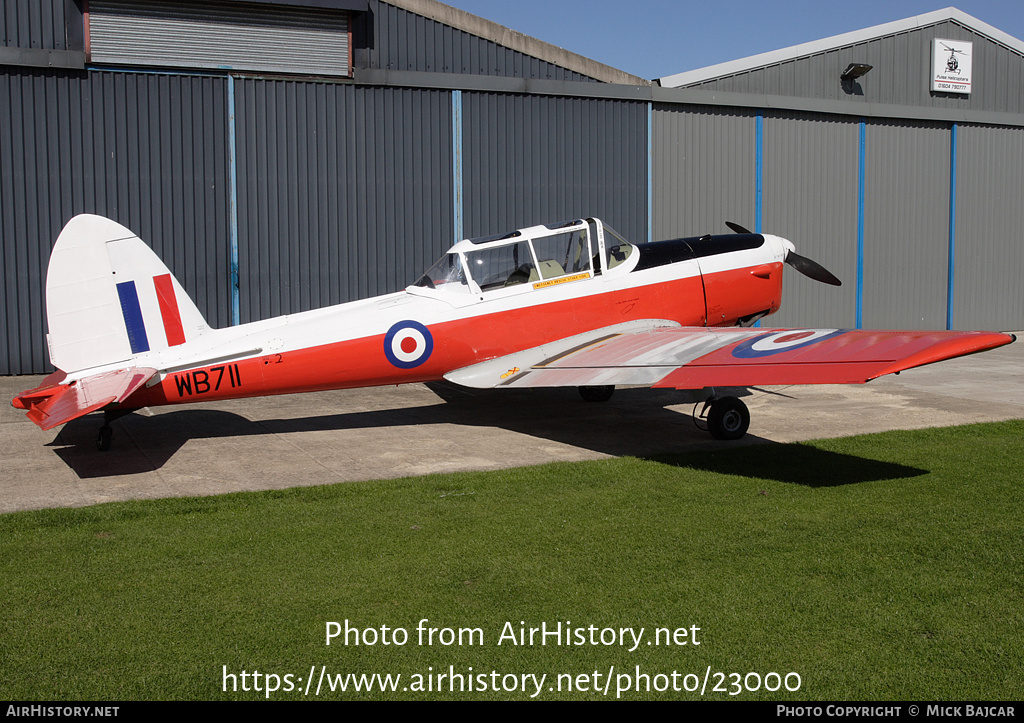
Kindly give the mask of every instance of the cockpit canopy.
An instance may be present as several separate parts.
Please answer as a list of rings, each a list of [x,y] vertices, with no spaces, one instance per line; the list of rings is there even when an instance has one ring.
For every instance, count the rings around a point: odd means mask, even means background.
[[[607,225],[596,219],[570,221],[562,224],[530,227],[503,235],[469,239],[459,242],[424,274],[413,286],[459,293],[482,293],[527,284],[535,288],[593,277],[613,269],[629,257],[635,248]]]

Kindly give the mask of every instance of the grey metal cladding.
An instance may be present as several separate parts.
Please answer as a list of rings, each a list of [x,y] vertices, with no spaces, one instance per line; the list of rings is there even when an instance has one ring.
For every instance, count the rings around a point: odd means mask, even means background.
[[[1024,191],[1024,128],[960,125],[957,130],[957,169],[953,329],[988,328],[1020,331],[1024,326]]]
[[[289,73],[308,75],[350,76],[349,12],[337,10],[229,2],[213,0],[199,4],[182,3],[178,0],[154,0],[144,3],[133,0],[91,0],[89,7],[90,59],[93,63]]]
[[[927,27],[877,38],[806,57],[802,57],[689,86],[725,91],[940,108],[1016,113],[1024,113],[1024,57],[1015,51],[951,19]],[[930,91],[932,41],[936,38],[973,41],[973,92],[968,96]],[[874,68],[853,85],[848,93],[842,86],[839,76],[849,63],[867,63]]]
[[[70,33],[66,30],[67,26],[76,22],[81,25],[82,15],[73,0],[4,0],[0,16],[0,46],[48,50],[82,50],[80,33],[75,33],[73,27]]]
[[[0,96],[9,106],[0,116],[0,273],[4,279],[3,350],[0,373],[36,373],[48,370],[43,289],[50,248],[65,223],[78,213],[99,213],[126,225],[152,246],[183,285],[212,326],[227,325],[230,320],[228,277],[227,113],[224,78],[121,73],[67,74],[53,71],[24,69],[0,74]]]
[[[241,323],[400,290],[413,281],[450,246],[452,235],[451,94],[442,91],[363,87],[341,84],[241,78],[235,82]]]
[[[866,128],[863,327],[872,328],[943,329],[946,325],[950,172],[950,130],[946,124],[870,121]]]
[[[403,70],[577,81],[589,81],[593,79],[493,42],[378,0],[369,0],[373,19],[374,47],[368,51],[369,62],[366,67],[387,70]]]
[[[826,328],[831,327],[852,328],[856,322],[857,237],[859,123],[857,119],[813,114],[769,113],[764,118],[763,184],[763,207],[762,230],[791,240],[799,253],[821,263],[844,282],[841,288],[814,282],[785,266],[781,311],[764,320],[764,326],[784,327],[797,326]]]
[[[4,0],[0,9],[0,66],[84,68],[85,62],[83,17],[81,7],[73,0]]]
[[[480,236],[532,225],[591,216],[601,217],[629,239],[646,240],[647,218],[646,166],[647,162],[646,104],[592,99],[463,92],[465,236]]]
[[[653,117],[653,240],[726,232],[725,221],[732,220],[750,228],[754,227],[755,135],[755,110],[706,106],[655,105]]]

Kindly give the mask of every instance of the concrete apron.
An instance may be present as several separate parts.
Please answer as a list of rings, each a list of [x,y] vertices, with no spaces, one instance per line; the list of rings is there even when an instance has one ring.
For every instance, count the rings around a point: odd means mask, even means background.
[[[680,394],[672,390],[619,389],[608,403],[585,403],[572,389],[474,391],[448,385],[409,385],[165,407],[142,411],[115,421],[113,449],[101,454],[94,445],[101,417],[95,414],[44,433],[5,401],[0,418],[0,513],[29,509],[81,506],[111,501],[216,494],[470,470],[485,470],[626,455],[642,456],[700,449],[719,449],[744,443],[787,442],[864,433],[1024,418],[1024,341],[997,350],[905,372],[863,385],[754,388],[746,398],[752,417],[748,436],[741,442],[717,442],[693,425],[691,404],[680,404]],[[5,400],[38,384],[41,377],[0,377],[0,395]]]

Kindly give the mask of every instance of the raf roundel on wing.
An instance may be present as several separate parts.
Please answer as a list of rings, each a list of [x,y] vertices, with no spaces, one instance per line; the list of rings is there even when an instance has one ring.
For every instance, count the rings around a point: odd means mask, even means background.
[[[771,333],[745,341],[737,346],[732,353],[734,357],[747,359],[768,356],[812,345],[843,334],[846,330],[788,330]]]

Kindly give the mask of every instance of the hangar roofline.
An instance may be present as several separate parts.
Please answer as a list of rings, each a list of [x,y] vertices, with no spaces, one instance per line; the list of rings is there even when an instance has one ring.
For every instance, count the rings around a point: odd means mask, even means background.
[[[435,0],[380,0],[383,2],[493,42],[497,44],[567,69],[602,82],[614,84],[650,86],[652,82],[541,40],[537,39],[494,22]]]
[[[664,87],[679,88],[805,57],[879,38],[918,29],[949,20],[954,21],[1024,56],[1024,42],[954,7],[947,8],[916,16],[752,56],[660,78],[654,82]]]

